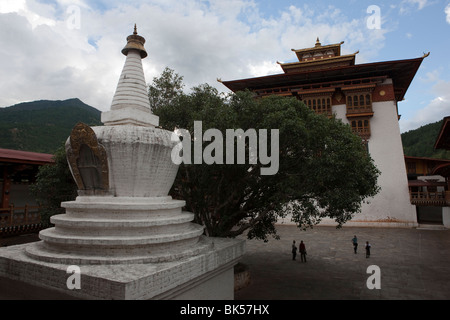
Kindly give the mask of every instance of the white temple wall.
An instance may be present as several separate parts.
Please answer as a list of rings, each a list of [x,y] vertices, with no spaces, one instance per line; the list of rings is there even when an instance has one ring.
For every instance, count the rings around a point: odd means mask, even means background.
[[[364,220],[405,224],[405,226],[416,226],[417,222],[415,206],[410,203],[407,177],[397,113],[396,105],[394,101],[387,101],[383,102],[374,102],[373,107],[374,117],[370,120],[371,130],[371,135],[368,148],[370,154],[381,173],[377,182],[381,188],[380,193],[371,200],[369,204],[364,204],[361,214],[357,215],[353,220]]]

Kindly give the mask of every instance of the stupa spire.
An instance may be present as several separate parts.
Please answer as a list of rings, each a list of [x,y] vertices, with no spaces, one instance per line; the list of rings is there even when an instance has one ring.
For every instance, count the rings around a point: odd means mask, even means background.
[[[144,46],[145,42],[145,38],[137,34],[137,27],[135,23],[133,34],[127,37],[127,44],[121,51],[126,57],[126,59],[116,90],[111,106],[111,110],[102,114],[102,122],[106,125],[126,125],[159,126],[159,118],[152,114],[147,91],[147,87],[143,70],[142,59],[148,56]]]

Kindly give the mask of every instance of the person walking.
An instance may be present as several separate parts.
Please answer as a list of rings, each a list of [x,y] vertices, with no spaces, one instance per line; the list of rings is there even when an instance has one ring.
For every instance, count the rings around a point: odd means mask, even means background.
[[[366,243],[366,247],[365,245],[366,254],[366,258],[369,258],[370,256],[370,252],[371,246],[369,242],[367,240]]]
[[[295,239],[292,244],[292,260],[296,260],[297,248],[295,243]]]
[[[301,256],[301,260],[302,262],[306,262],[306,247],[303,241],[302,240],[299,246],[299,251]]]
[[[357,236],[355,234],[354,237],[352,240],[353,245],[354,249],[354,253],[357,254],[357,250],[358,244]]]

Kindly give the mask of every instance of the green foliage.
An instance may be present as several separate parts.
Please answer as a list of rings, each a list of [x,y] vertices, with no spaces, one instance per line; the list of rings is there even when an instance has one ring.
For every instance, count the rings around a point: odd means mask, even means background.
[[[333,218],[341,226],[360,210],[362,201],[378,193],[377,179],[379,172],[366,152],[359,138],[352,133],[349,126],[334,118],[330,119],[312,112],[295,98],[273,97],[255,100],[250,92],[241,92],[225,97],[208,84],[193,88],[191,94],[181,94],[171,101],[162,101],[155,112],[160,118],[160,125],[169,130],[175,127],[189,130],[193,138],[194,121],[202,121],[202,129],[216,128],[224,133],[226,129],[279,129],[279,145],[280,165],[277,175],[260,175],[260,165],[242,164],[227,165],[223,164],[181,164],[171,195],[185,200],[187,209],[195,214],[196,222],[205,225],[208,236],[234,237],[247,231],[248,237],[267,241],[270,234],[277,239],[275,223],[279,217],[292,213],[293,219],[302,228],[311,227],[327,216]]]
[[[0,148],[30,151],[53,154],[61,144],[65,142],[75,124],[81,122],[91,125],[101,125],[99,111],[85,104],[78,99],[70,99],[63,101],[49,101],[45,100],[19,104],[11,107],[4,108],[0,108]]]
[[[406,132],[401,135],[403,146],[404,154],[405,156],[422,157],[426,157],[440,159],[450,159],[450,151],[446,150],[441,150],[433,149],[442,126],[442,120],[440,121],[423,126],[417,129]]]
[[[170,68],[166,67],[162,73],[160,77],[154,77],[152,84],[149,85],[148,93],[151,109],[155,113],[162,103],[170,103],[174,99],[181,94],[184,86],[183,82],[183,77],[178,75]]]
[[[77,187],[72,177],[66,158],[65,147],[61,146],[54,155],[54,159],[55,163],[46,165],[40,167],[36,178],[36,182],[30,188],[38,203],[44,207],[41,213],[42,222],[45,224],[50,224],[50,217],[56,214],[60,214],[64,213],[64,209],[61,206],[61,202],[75,200],[77,193]]]

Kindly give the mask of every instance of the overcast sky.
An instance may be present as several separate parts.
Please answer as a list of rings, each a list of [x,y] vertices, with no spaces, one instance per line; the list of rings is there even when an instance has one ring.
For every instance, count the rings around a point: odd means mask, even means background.
[[[345,41],[342,47],[343,54],[358,52],[356,63],[363,63],[416,58],[430,52],[415,77],[403,101],[399,103],[400,127],[403,132],[437,121],[450,114],[450,0],[415,0],[381,1],[348,0],[342,1],[321,0],[309,1],[285,0],[135,0],[129,1],[107,0],[0,0],[0,107],[10,106],[21,102],[44,99],[63,100],[76,97],[103,112],[109,109],[125,59],[121,51],[136,22],[139,34],[147,39],[145,46],[149,56],[143,60],[144,72],[148,84],[168,66],[183,77],[187,89],[203,83],[209,83],[225,93],[229,90],[216,79],[233,80],[283,72],[277,62],[292,62],[297,59],[291,49],[313,47],[318,36],[323,45]]]

